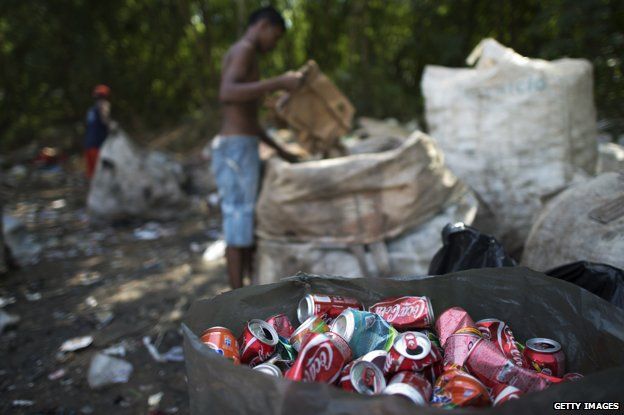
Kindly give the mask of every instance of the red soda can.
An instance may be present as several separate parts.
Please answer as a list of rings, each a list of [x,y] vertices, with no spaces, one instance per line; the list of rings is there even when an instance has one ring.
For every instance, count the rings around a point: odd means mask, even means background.
[[[231,360],[236,364],[240,364],[240,356],[238,343],[232,332],[228,329],[223,327],[217,326],[208,329],[204,331],[200,338],[203,343],[218,353]]]
[[[440,340],[441,346],[446,348],[446,342],[449,336],[463,329],[466,332],[474,332],[479,335],[480,334],[473,320],[463,308],[457,307],[453,307],[444,311],[438,318],[435,324],[435,328]]]
[[[554,340],[545,338],[533,338],[526,341],[524,352],[525,357],[533,369],[544,374],[561,378],[565,373],[565,356],[561,347],[560,343]]]
[[[374,364],[383,372],[383,371],[388,354],[388,352],[384,350],[374,350],[357,359],[360,360],[370,362]]]
[[[421,297],[415,296],[407,296],[403,297],[386,299],[381,302],[375,304],[369,308],[369,311],[379,315],[397,329],[405,329],[426,328],[431,326],[434,321],[434,315],[430,299],[425,296]]]
[[[311,333],[324,333],[329,331],[329,327],[327,323],[319,316],[311,316],[294,331],[290,337],[289,341],[293,348],[299,352],[301,349],[306,337]]]
[[[278,334],[278,335],[287,339],[290,338],[294,330],[294,329],[288,317],[284,314],[277,314],[266,319],[266,322],[273,326]]]
[[[357,299],[333,295],[308,294],[300,300],[298,305],[297,314],[300,323],[302,323],[312,316],[320,316],[327,315],[328,319],[333,319],[342,313],[345,309],[352,308],[360,310],[364,309],[362,305]]]
[[[441,359],[437,351],[432,352],[432,346],[430,341],[425,334],[418,332],[403,332],[397,337],[387,356],[384,368],[384,374],[389,375],[402,371],[419,371]]]
[[[420,373],[433,385],[444,371],[444,367],[441,359],[440,361],[436,362],[431,365],[424,368]]]
[[[505,322],[495,319],[484,319],[475,323],[485,339],[490,340],[496,344],[506,357],[512,360],[517,366],[527,368],[529,367],[523,355],[516,345],[516,341],[510,328]]]
[[[278,335],[274,327],[262,320],[254,319],[248,322],[239,340],[240,352],[240,358],[241,362],[253,367],[269,359],[276,349],[278,342]]]
[[[292,367],[285,373],[284,377],[288,379],[309,382],[318,382],[333,383],[340,376],[341,371],[351,354],[348,344],[344,340],[337,337],[333,339],[324,334],[315,333],[311,335],[299,353]]]
[[[524,393],[543,390],[551,384],[550,381],[542,377],[534,371],[516,366],[511,360],[506,358],[500,350],[494,343],[487,341],[479,341],[472,349],[466,361],[466,368],[483,383],[489,387],[493,387],[500,383],[506,384],[517,387]]]
[[[415,372],[407,371],[402,371],[394,375],[389,382],[388,385],[391,386],[395,384],[406,384],[411,386],[417,389],[424,398],[425,402],[429,402],[431,398],[432,392],[432,384],[421,374]]]
[[[522,392],[517,388],[513,386],[502,384],[498,384],[493,388],[491,392],[491,396],[493,401],[493,406],[498,406],[510,400],[517,399],[522,395]]]
[[[491,401],[486,387],[478,379],[463,371],[456,369],[452,369],[441,374],[435,384],[431,402],[432,406],[445,408],[468,407],[480,407],[489,406]]]
[[[479,342],[483,340],[481,337],[473,333],[463,333],[459,334],[453,334],[447,338],[443,363],[444,370],[463,367],[468,356],[473,347]]]
[[[281,378],[283,375],[281,369],[277,366],[273,364],[269,363],[263,363],[253,367],[253,369],[272,376]]]
[[[344,367],[340,376],[339,385],[345,390],[356,392],[361,394],[370,395],[380,394],[386,387],[386,381],[382,371],[372,362],[361,360],[357,360],[351,362]]]

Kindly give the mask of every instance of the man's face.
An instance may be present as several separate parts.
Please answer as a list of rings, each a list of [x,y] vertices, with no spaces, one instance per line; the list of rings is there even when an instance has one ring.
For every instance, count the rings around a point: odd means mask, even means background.
[[[259,35],[259,44],[261,52],[265,53],[269,52],[275,48],[279,40],[283,34],[283,30],[278,26],[271,24],[266,20],[262,20],[259,24],[260,24]]]

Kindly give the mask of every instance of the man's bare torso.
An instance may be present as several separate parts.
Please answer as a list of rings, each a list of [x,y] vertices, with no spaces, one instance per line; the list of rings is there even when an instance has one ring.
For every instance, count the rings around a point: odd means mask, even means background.
[[[258,120],[258,114],[259,100],[251,100],[251,101],[236,103],[224,103],[222,106],[222,123],[220,133],[222,135],[257,135],[261,132]],[[222,77],[229,71],[235,70],[241,73],[237,80],[239,82],[254,82],[259,80],[259,71],[256,53],[254,46],[248,41],[242,39],[233,45],[228,51],[223,60]],[[233,68],[232,57],[236,54],[246,54],[250,63],[246,68]]]

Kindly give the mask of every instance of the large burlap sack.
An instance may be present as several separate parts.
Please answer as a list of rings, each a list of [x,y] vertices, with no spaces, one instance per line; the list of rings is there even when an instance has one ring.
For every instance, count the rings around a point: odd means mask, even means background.
[[[472,270],[419,280],[367,279],[332,279],[300,277],[274,284],[247,287],[194,303],[185,319],[183,334],[191,414],[257,414],[268,415],[287,414],[308,415],[369,414],[374,415],[449,414],[448,410],[416,406],[406,399],[394,396],[361,396],[327,384],[295,382],[266,375],[242,366],[236,366],[201,343],[197,337],[206,329],[213,326],[226,326],[238,336],[246,321],[253,318],[266,318],[277,313],[286,313],[295,323],[297,302],[307,293],[324,293],[356,297],[368,306],[386,297],[406,295],[425,295],[430,297],[435,315],[452,306],[460,306],[466,309],[475,320],[494,317],[509,323],[517,340],[523,342],[530,337],[550,337],[561,343],[566,355],[567,371],[584,373],[585,377],[579,381],[555,385],[542,392],[525,395],[519,399],[494,408],[456,410],[462,414],[541,414],[551,412],[554,402],[621,402],[624,374],[624,312],[606,301],[575,285],[522,268],[499,268]]]
[[[458,201],[468,190],[444,165],[443,156],[431,138],[420,132],[415,132],[397,149],[373,154],[362,154],[332,159],[292,164],[273,158],[268,163],[257,207],[257,235],[264,239],[292,242],[314,242],[330,244],[367,244],[395,237],[416,226],[426,222],[444,208]]]
[[[257,282],[263,284],[276,282],[284,275],[293,275],[299,272],[319,274],[339,275],[352,278],[363,276],[380,277],[391,275],[426,275],[429,262],[441,245],[439,231],[448,223],[460,222],[471,223],[476,215],[478,203],[472,192],[467,192],[458,201],[445,208],[427,221],[411,229],[396,237],[364,246],[360,245],[325,244],[313,242],[288,242],[259,239],[257,245]]]
[[[539,215],[526,242],[522,263],[531,268],[542,271],[571,262],[588,261],[607,264],[622,269],[624,268],[624,176],[617,173],[605,173],[593,179],[571,187],[551,200]]]
[[[608,172],[624,172],[624,147],[621,146],[615,143],[603,143],[599,145],[598,160],[596,168],[596,174],[600,174]]]
[[[300,143],[310,154],[326,153],[338,146],[338,138],[351,130],[351,125],[355,110],[350,102],[331,81],[328,77],[324,75],[314,61],[309,61],[301,70],[304,74],[304,80],[302,86],[292,92],[284,94],[277,102],[276,109],[278,116],[285,120],[292,129],[296,131]]]
[[[87,203],[90,216],[99,220],[117,220],[133,218],[146,219],[170,219],[179,215],[180,211],[188,206],[188,199],[182,188],[186,178],[181,165],[168,155],[162,152],[143,149],[131,141],[122,130],[112,132],[107,138],[101,150],[94,178],[91,182]]]
[[[525,241],[534,215],[540,208],[540,198],[565,188],[579,170],[593,174],[596,160],[596,121],[593,97],[592,65],[587,61],[580,59],[563,59],[548,61],[526,58],[490,39],[483,40],[468,59],[471,64],[478,59],[477,67],[470,69],[426,66],[422,80],[422,88],[426,105],[426,117],[430,132],[444,152],[447,166],[478,193],[489,206],[495,216],[496,226],[492,229],[510,251],[514,251]]]

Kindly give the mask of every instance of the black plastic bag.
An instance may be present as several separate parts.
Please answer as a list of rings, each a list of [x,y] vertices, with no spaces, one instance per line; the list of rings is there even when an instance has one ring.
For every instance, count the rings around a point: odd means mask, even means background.
[[[449,223],[442,229],[442,238],[443,246],[434,256],[429,267],[429,275],[439,275],[462,270],[490,267],[498,267],[515,266],[516,262],[506,253],[502,245],[493,237],[482,233],[476,229],[460,222],[453,224]]]
[[[573,283],[595,294],[621,308],[624,308],[624,270],[605,264],[596,263],[585,261],[579,261],[554,268],[546,272],[547,275]]]
[[[184,344],[191,410],[192,414],[327,414],[388,415],[411,414],[451,414],[448,410],[417,407],[407,400],[394,396],[364,396],[346,392],[332,385],[296,382],[272,377],[243,366],[236,366],[201,343],[197,337],[207,328],[214,326],[229,327],[238,337],[247,319],[266,318],[277,313],[286,313],[295,325],[297,303],[307,293],[325,293],[356,297],[368,306],[386,297],[402,295],[425,295],[430,296],[436,316],[450,306],[463,306],[475,320],[496,316],[509,323],[517,340],[523,342],[530,337],[550,337],[560,342],[567,356],[567,371],[583,373],[585,377],[581,381],[554,385],[542,392],[530,394],[495,408],[461,410],[460,414],[537,414],[551,411],[555,402],[620,402],[624,377],[624,312],[606,301],[572,284],[520,267],[472,270],[422,279],[344,279],[298,276],[275,284],[247,287],[193,303],[183,326],[185,340]]]

